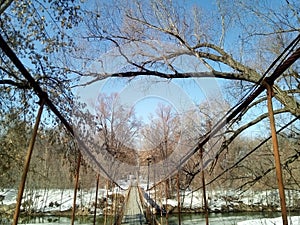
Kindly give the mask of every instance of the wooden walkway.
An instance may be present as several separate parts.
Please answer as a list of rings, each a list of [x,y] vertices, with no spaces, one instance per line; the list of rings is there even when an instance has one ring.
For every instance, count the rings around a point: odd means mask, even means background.
[[[121,225],[122,224],[135,225],[141,225],[148,224],[144,214],[142,202],[140,198],[139,191],[137,186],[131,186],[129,193],[129,196],[126,198],[128,199],[124,209],[124,212]]]

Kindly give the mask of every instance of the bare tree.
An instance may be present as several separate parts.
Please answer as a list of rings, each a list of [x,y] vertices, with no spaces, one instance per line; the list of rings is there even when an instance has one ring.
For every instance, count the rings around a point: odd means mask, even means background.
[[[95,107],[97,111],[95,120],[97,129],[97,134],[102,141],[103,141],[103,145],[107,152],[123,162],[123,160],[132,164],[136,164],[136,153],[134,148],[136,140],[135,138],[139,127],[139,123],[135,117],[135,113],[133,108],[127,109],[118,102],[118,94],[114,93],[108,96],[104,94],[100,95],[97,102]]]
[[[97,40],[105,40],[118,48],[120,57],[121,55],[131,67],[124,72],[120,71],[116,73],[97,74],[95,79],[101,79],[106,76],[134,76],[144,74],[161,76],[167,78],[175,78],[202,77],[213,76],[218,78],[247,81],[255,85],[261,78],[263,73],[272,62],[266,61],[264,66],[257,66],[253,59],[253,54],[250,56],[246,48],[239,51],[234,48],[225,49],[225,44],[231,40],[224,39],[225,35],[224,32],[230,32],[230,21],[234,21],[233,14],[229,10],[229,3],[220,3],[220,13],[228,26],[223,27],[222,32],[214,31],[221,35],[211,35],[210,30],[217,29],[219,23],[209,23],[203,19],[205,13],[199,8],[187,9],[171,1],[166,1],[154,0],[147,3],[138,1],[132,3],[128,3],[128,7],[123,6],[116,7],[117,12],[113,11],[110,13],[118,13],[118,16],[105,20],[102,18],[96,19],[97,24],[92,20],[87,21],[88,27],[92,27],[90,23],[93,23],[94,27],[87,32],[87,37]],[[297,101],[293,96],[282,90],[279,84],[276,87],[276,98],[293,114],[298,116]],[[183,57],[192,57],[200,66],[201,70],[191,71],[181,68],[177,66],[178,59]],[[260,14],[256,22],[262,24],[258,27],[263,27],[263,11],[266,7],[262,8],[258,13],[259,8],[242,3],[238,6],[244,7],[242,13],[248,10],[253,13],[246,18]],[[287,33],[291,35],[284,37],[286,42],[292,38],[288,39],[293,33],[297,33],[297,29],[293,29],[287,30],[283,27],[277,28],[276,19],[268,18],[272,23],[268,28],[270,37],[272,37],[272,30],[277,29],[282,29],[286,32],[279,32],[281,34]],[[137,46],[137,51],[128,53],[124,48],[124,46]],[[289,7],[288,15],[292,15],[298,4],[293,5],[286,3]],[[290,26],[295,26],[298,21],[289,21]],[[252,36],[259,37],[257,33],[253,31]],[[123,28],[127,22],[128,26],[125,32]],[[110,32],[106,29],[110,24],[111,27]],[[257,61],[262,62],[261,58],[257,58]],[[218,19],[218,12],[214,19]],[[265,50],[265,54],[271,53],[270,52]],[[241,53],[244,58],[240,59]],[[248,63],[251,57],[252,62]]]
[[[161,104],[160,103],[156,109],[156,115],[152,115],[148,124],[146,124],[141,132],[144,141],[143,145],[145,149],[150,149],[150,151],[146,151],[142,154],[147,154],[152,156],[158,162],[164,160],[168,157],[174,152],[180,136],[180,128],[181,130],[179,118],[175,113],[170,106]],[[144,161],[140,163],[145,163]]]

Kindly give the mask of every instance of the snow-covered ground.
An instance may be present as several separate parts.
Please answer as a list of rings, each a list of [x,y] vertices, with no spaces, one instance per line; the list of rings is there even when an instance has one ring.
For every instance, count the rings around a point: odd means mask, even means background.
[[[72,189],[59,190],[59,189],[42,189],[37,190],[26,190],[23,197],[22,209],[30,210],[34,212],[42,212],[47,213],[68,211],[71,210],[73,202],[73,195],[74,193]],[[279,200],[277,190],[270,190],[272,191],[258,192],[253,192],[245,193],[242,195],[237,195],[236,193],[227,191],[211,192],[208,193],[208,203],[211,210],[220,211],[224,205],[229,207],[234,207],[235,204],[239,204],[242,202],[245,204],[262,206],[267,205],[274,204],[275,208],[278,207]],[[85,190],[80,189],[77,193],[77,199],[76,203],[79,209],[86,210],[87,213],[91,213],[94,211],[95,193],[95,189]],[[189,192],[185,192],[182,204],[182,207],[189,209],[196,209],[202,207],[203,202],[202,200],[201,191],[193,193]],[[0,196],[4,196],[4,198],[0,205],[12,206],[16,203],[17,190],[13,189],[0,189]],[[239,225],[277,225],[282,224],[282,220],[280,216],[280,218],[250,220],[236,223]],[[300,217],[289,217],[289,225],[300,225]],[[126,191],[116,188],[108,193],[110,195],[114,193],[119,193],[124,195]],[[105,189],[98,189],[98,196],[104,198],[105,198],[107,194]],[[168,199],[167,204],[176,207],[178,202],[174,199]],[[296,195],[295,199],[300,199],[299,193],[289,193],[288,197]],[[287,198],[288,206],[292,204],[294,200]],[[166,200],[162,198],[157,204],[165,204]],[[101,214],[104,212],[100,209],[96,213]],[[108,198],[108,204],[112,204],[111,200]],[[153,197],[154,193],[150,192],[151,196]],[[60,224],[64,224],[64,221],[60,221]],[[46,223],[49,225],[58,223]],[[70,224],[67,220],[65,224]]]
[[[40,189],[36,190],[27,190],[24,192],[22,204],[21,209],[28,210],[35,212],[49,212],[49,213],[57,211],[58,212],[62,212],[67,211],[72,209],[73,202],[74,190],[70,189],[63,189],[65,190],[55,189],[48,190],[46,189]],[[95,189],[88,190],[79,190],[77,193],[76,205],[80,208],[91,209],[92,212],[93,210],[95,199]],[[16,202],[17,190],[13,189],[5,189],[0,191],[0,196],[5,196],[3,201],[0,204],[7,205],[14,205]],[[106,196],[106,189],[98,189],[98,196]],[[108,194],[111,195],[113,191],[109,191]],[[120,190],[116,190],[113,192],[121,192]]]
[[[236,223],[238,224],[236,225],[281,225],[283,224],[281,216],[276,218],[271,218],[265,219],[267,218],[262,219],[248,220]],[[288,218],[289,223],[287,224],[292,225],[300,225],[300,216],[293,216]]]

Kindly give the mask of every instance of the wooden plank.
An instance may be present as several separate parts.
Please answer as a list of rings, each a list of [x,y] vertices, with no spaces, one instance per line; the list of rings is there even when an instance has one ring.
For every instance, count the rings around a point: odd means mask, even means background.
[[[121,224],[137,225],[146,224],[147,224],[146,218],[145,217],[141,200],[139,196],[138,189],[138,187],[136,186],[132,186],[129,192],[128,200],[125,206],[123,218]]]

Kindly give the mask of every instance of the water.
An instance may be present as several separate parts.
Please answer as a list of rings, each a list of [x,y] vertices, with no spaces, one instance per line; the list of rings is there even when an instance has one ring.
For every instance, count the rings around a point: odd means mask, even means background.
[[[52,216],[48,215],[50,216],[41,216],[21,217],[19,219],[18,224],[35,225],[59,225],[57,224],[64,225],[70,225],[71,223],[71,217],[63,216]],[[93,216],[77,216],[75,220],[75,225],[92,225],[94,220]],[[96,220],[96,224],[99,225],[105,225],[103,224],[109,225],[113,224],[114,220],[114,218],[110,217],[105,218],[102,216],[97,216]],[[11,221],[2,221],[0,217],[0,224],[3,225],[11,225]]]
[[[234,225],[238,222],[252,219],[267,218],[271,218],[280,216],[280,214],[276,213],[269,214],[263,213],[213,213],[209,214],[209,224],[212,225]],[[205,225],[205,218],[203,214],[186,214],[181,216],[181,225]],[[178,225],[179,223],[178,216],[174,215],[170,215],[168,221],[168,225]],[[167,224],[164,221],[163,219],[163,224]]]
[[[209,216],[209,225],[233,225],[237,224],[237,222],[251,219],[268,218],[279,217],[281,213],[210,213]],[[36,225],[40,224],[43,225],[55,225],[59,224],[64,225],[69,225],[71,221],[69,217],[48,216],[39,217],[23,218],[20,219],[19,224]],[[205,218],[203,214],[182,214],[181,217],[181,225],[205,225]],[[93,216],[81,216],[76,218],[75,224],[86,225],[93,225]],[[105,225],[103,224],[109,225],[113,224],[113,218],[107,218],[106,224],[102,216],[98,216],[96,225]],[[177,215],[169,215],[168,225],[177,225],[179,224]],[[165,218],[157,217],[158,221],[162,221],[166,225]]]

